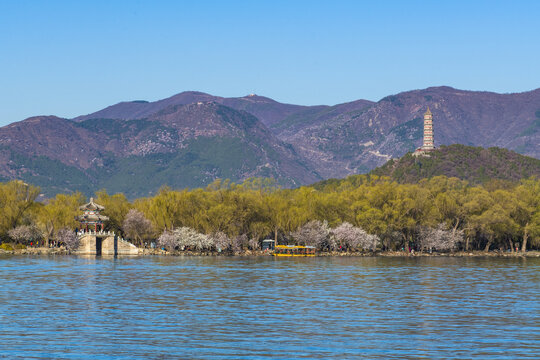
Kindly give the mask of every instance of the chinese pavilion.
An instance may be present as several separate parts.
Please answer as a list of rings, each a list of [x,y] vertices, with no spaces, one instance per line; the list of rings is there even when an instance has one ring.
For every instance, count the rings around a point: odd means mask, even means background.
[[[105,208],[98,204],[94,203],[93,198],[90,198],[90,202],[86,204],[79,207],[80,210],[84,211],[83,215],[77,216],[76,220],[80,222],[81,226],[81,230],[87,232],[92,230],[96,232],[103,231],[104,226],[103,222],[109,220],[108,217],[100,214]]]

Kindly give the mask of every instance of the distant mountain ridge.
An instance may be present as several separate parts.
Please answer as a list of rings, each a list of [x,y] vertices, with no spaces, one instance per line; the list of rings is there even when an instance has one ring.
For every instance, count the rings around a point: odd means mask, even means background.
[[[406,92],[386,97],[371,105],[347,112],[342,112],[330,118],[315,124],[309,121],[300,121],[279,129],[278,135],[283,141],[293,144],[300,154],[321,166],[318,170],[325,177],[341,177],[356,173],[365,172],[384,163],[391,158],[399,157],[419,146],[422,140],[422,117],[428,106],[433,113],[435,146],[457,143],[486,147],[496,146],[507,148],[532,157],[540,158],[540,89],[524,93],[514,94],[501,94],[458,90],[448,87],[438,87]]]
[[[243,110],[248,112],[259,118],[265,125],[270,126],[276,122],[292,114],[310,107],[298,105],[283,104],[269,98],[253,94],[242,97],[234,98],[226,98],[212,95],[201,92],[187,91],[178,94],[165,99],[153,102],[141,101],[122,102],[108,107],[94,113],[77,117],[72,120],[77,121],[81,121],[98,118],[119,119],[129,120],[145,118],[171,106],[194,104],[200,102],[204,103],[213,102],[227,106],[237,110]]]
[[[123,192],[132,197],[145,196],[153,193],[163,185],[178,187],[196,187],[205,185],[218,178],[244,179],[250,177],[275,177],[283,186],[296,186],[322,179],[295,152],[291,146],[280,141],[253,115],[212,102],[210,103],[169,106],[144,119],[127,120],[105,119],[93,119],[74,121],[53,117],[36,117],[0,128],[0,146],[4,148],[0,164],[0,176],[5,179],[20,178],[28,182],[42,186],[47,194],[78,190],[90,193],[101,188],[116,192]]]
[[[236,182],[252,176],[274,176],[282,186],[296,186],[326,179],[367,172],[418,147],[422,136],[422,116],[428,105],[433,113],[436,146],[458,143],[486,147],[502,147],[540,159],[540,89],[516,94],[502,94],[459,90],[444,86],[404,92],[386,97],[377,102],[359,100],[337,105],[303,106],[283,103],[258,95],[230,98],[219,97],[200,92],[185,92],[154,102],[141,101],[122,102],[90,114],[68,119],[51,116],[37,116],[0,128],[0,179],[21,179],[42,186],[47,195],[59,192],[80,190],[90,193],[100,188],[124,192],[132,196],[142,196],[153,193],[162,185],[177,187],[203,186],[218,178],[230,178]]]

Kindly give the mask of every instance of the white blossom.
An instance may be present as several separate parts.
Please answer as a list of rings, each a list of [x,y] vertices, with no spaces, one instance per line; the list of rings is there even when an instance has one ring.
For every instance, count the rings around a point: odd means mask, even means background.
[[[242,251],[243,249],[247,248],[249,240],[248,239],[247,235],[243,234],[237,236],[233,238],[231,243],[233,252],[237,253]]]
[[[181,227],[172,231],[164,231],[158,239],[158,244],[170,250],[173,250],[177,248],[181,250],[198,250],[196,251],[208,250],[212,248],[214,244],[212,240],[209,236],[200,233],[188,227]]]
[[[300,245],[313,246],[321,250],[328,249],[333,250],[334,245],[330,243],[333,240],[329,239],[330,229],[326,221],[322,222],[317,220],[314,220],[307,223],[300,227],[295,231],[290,234],[296,242]]]
[[[23,242],[38,241],[44,237],[42,231],[35,225],[21,225],[8,231],[8,236],[15,241],[23,243]]]
[[[454,231],[450,230],[447,230],[445,224],[439,224],[437,228],[432,228],[426,227],[420,229],[418,238],[420,247],[425,250],[451,250],[455,248],[458,242],[463,241],[463,230],[458,230]]]
[[[137,241],[142,244],[142,239],[148,236],[152,231],[152,223],[147,219],[145,217],[143,213],[135,209],[130,209],[128,213],[127,213],[123,222],[122,227],[128,237]]]
[[[260,242],[256,239],[253,238],[249,240],[248,245],[251,250],[259,250],[260,248]]]
[[[217,250],[222,251],[226,251],[230,249],[231,245],[231,241],[224,232],[218,232],[211,235],[210,234],[210,238],[214,245]]]
[[[178,246],[176,237],[174,233],[170,231],[166,230],[158,237],[157,242],[158,246],[162,247],[170,251],[174,250]]]
[[[80,239],[76,233],[71,229],[67,228],[61,228],[57,233],[55,237],[55,238],[59,243],[63,243],[66,247],[67,249],[71,251],[75,250],[79,247],[80,243]]]
[[[347,222],[346,221],[331,231],[335,238],[337,243],[341,246],[347,249],[358,250],[367,250],[374,251],[380,243],[380,238],[376,235],[369,234],[361,228],[353,226],[353,225]]]

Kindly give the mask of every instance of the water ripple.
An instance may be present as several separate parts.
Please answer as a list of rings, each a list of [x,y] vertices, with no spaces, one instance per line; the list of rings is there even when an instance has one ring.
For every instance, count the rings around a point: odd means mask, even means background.
[[[0,257],[0,358],[63,359],[168,359],[172,358],[185,359],[343,359],[347,358],[394,359],[535,358],[540,351],[540,307],[538,301],[540,259],[456,258],[332,258],[281,259],[267,258],[189,257],[92,258],[61,256],[57,257]]]

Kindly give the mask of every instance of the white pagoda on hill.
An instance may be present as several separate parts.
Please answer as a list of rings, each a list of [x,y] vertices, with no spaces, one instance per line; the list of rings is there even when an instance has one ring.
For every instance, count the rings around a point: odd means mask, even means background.
[[[414,152],[415,155],[425,154],[435,149],[434,145],[433,122],[433,116],[428,106],[426,113],[425,111],[424,116],[423,140],[423,145]]]

